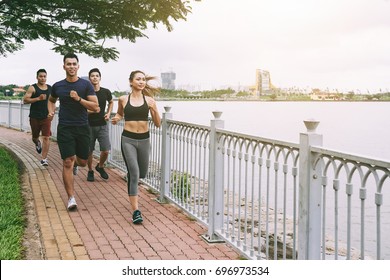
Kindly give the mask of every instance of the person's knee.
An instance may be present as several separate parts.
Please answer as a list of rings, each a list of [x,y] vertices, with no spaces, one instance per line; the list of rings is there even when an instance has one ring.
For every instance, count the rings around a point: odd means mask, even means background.
[[[78,158],[77,159],[76,161],[78,166],[85,167],[87,164],[87,160]]]
[[[137,187],[135,186],[138,186],[138,177],[134,176],[130,176],[130,185],[132,189]]]
[[[72,168],[73,166],[74,160],[70,157],[71,158],[67,158],[63,160],[63,164],[64,168]]]
[[[140,166],[139,175],[140,178],[145,178],[147,174],[148,170],[148,161],[146,162]]]

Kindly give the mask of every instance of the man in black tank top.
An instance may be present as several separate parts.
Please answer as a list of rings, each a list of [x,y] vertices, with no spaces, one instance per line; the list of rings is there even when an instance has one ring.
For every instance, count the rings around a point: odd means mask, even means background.
[[[48,118],[48,109],[47,105],[48,99],[51,93],[51,86],[46,84],[47,74],[46,69],[39,69],[37,72],[37,82],[29,87],[22,101],[26,104],[31,104],[29,118],[30,116],[30,123],[32,135],[32,141],[34,142],[36,150],[42,156],[41,161],[41,166],[48,166],[48,162],[47,157],[49,149],[50,144],[51,128],[51,119]],[[39,138],[40,134],[42,134],[42,143]]]

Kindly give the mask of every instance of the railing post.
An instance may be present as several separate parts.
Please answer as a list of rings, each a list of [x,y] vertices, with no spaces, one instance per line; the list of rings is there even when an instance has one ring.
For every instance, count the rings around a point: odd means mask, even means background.
[[[169,106],[164,106],[165,112],[162,113],[162,121],[161,125],[162,133],[161,159],[161,175],[160,188],[160,192],[159,203],[166,203],[166,198],[169,194],[170,172],[170,168],[171,150],[170,152],[171,145],[170,140],[169,129],[167,120],[172,119],[172,113],[170,113],[171,107]]]
[[[218,136],[216,130],[219,129],[224,128],[224,121],[220,118],[223,112],[217,111],[213,111],[214,119],[210,121],[209,150],[209,179],[208,206],[209,224],[207,236],[204,238],[209,242],[221,242],[220,238],[215,233],[216,231],[221,230],[223,222],[223,210],[224,188],[222,184],[223,178],[223,163],[222,150],[218,141]]]
[[[321,174],[321,165],[318,163],[315,169],[314,164],[314,157],[310,150],[311,145],[322,146],[322,135],[316,134],[316,128],[320,122],[313,120],[308,120],[304,122],[308,132],[300,134],[299,169],[299,205],[298,228],[298,259],[303,260],[311,260],[320,259],[321,253]]]
[[[19,123],[20,127],[20,131],[23,131],[23,108],[24,104],[23,103],[23,98],[20,103],[20,125]]]
[[[11,128],[11,100],[8,100],[8,128]]]

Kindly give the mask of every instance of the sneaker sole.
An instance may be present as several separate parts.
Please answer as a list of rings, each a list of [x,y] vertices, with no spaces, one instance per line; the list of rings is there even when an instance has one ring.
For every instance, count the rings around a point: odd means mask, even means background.
[[[77,209],[77,205],[73,205],[73,206],[68,207],[68,211],[75,211]]]
[[[103,176],[99,174],[102,179],[107,180],[110,178],[108,177],[103,177]]]
[[[137,218],[132,220],[133,223],[136,224],[141,224],[143,222],[143,218],[141,217],[137,217]]]
[[[36,150],[38,154],[41,154],[42,150],[42,145],[40,141],[38,140],[40,144],[40,145],[39,149],[36,145]]]
[[[101,172],[99,170],[98,166],[96,166],[95,169],[99,174],[102,179],[108,180],[109,177],[107,173],[106,172],[106,176],[102,176]]]
[[[140,224],[144,221],[142,219],[140,220],[133,220],[133,224]]]

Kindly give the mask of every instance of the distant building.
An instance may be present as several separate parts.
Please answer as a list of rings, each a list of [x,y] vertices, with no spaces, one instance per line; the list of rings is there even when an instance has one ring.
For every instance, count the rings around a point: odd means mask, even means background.
[[[258,69],[256,69],[256,80],[255,89],[258,96],[259,94],[259,96],[269,92],[270,91],[272,87],[270,75],[269,71]]]
[[[175,85],[176,73],[172,72],[163,72],[165,73],[161,73],[162,87],[164,89],[175,90]]]
[[[26,90],[24,89],[22,88],[24,87],[19,86],[21,87],[14,88],[12,89],[13,93],[13,96],[19,96],[17,95],[25,94]]]
[[[323,91],[319,89],[313,89],[311,94],[310,96],[312,100],[343,100],[339,93],[335,92]]]

